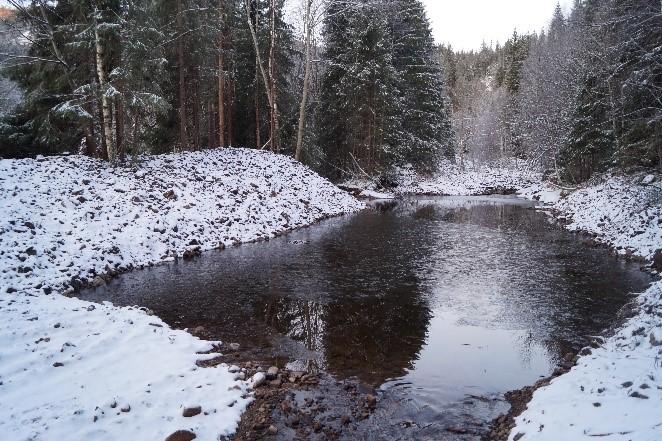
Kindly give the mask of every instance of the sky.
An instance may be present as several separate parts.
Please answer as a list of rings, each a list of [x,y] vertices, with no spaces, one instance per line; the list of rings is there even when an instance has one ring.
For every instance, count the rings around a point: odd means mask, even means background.
[[[539,31],[548,25],[557,2],[561,4],[563,11],[568,14],[573,0],[422,0],[426,7],[436,42],[441,43],[450,43],[455,50],[465,50],[478,49],[484,40],[487,44],[498,41],[502,43],[517,29],[518,33],[525,33],[531,31]]]

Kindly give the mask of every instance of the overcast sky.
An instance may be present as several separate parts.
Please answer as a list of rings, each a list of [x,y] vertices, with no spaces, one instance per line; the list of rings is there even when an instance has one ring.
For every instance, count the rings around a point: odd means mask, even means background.
[[[558,0],[422,0],[426,6],[432,27],[435,40],[440,43],[450,43],[454,49],[461,50],[479,49],[483,40],[487,43],[498,41],[502,43],[511,35],[514,29],[521,33],[529,31],[538,31],[547,26]],[[566,15],[572,4],[572,0],[559,0]]]

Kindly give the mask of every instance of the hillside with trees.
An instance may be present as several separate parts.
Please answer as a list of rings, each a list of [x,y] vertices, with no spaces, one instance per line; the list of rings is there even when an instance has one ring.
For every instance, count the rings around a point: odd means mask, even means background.
[[[3,118],[0,127],[1,155],[6,158],[74,151],[116,162],[135,154],[188,151],[229,146],[265,149],[291,155],[333,179],[382,175],[397,166],[411,165],[421,173],[435,172],[440,161],[490,163],[515,159],[564,182],[579,182],[610,167],[659,166],[662,162],[662,51],[662,22],[659,2],[652,0],[577,1],[567,17],[557,6],[548,27],[530,35],[514,32],[506,42],[463,53],[434,43],[424,5],[418,0],[306,0],[286,18],[284,0],[116,0],[100,2],[10,0],[13,10],[3,18]]]

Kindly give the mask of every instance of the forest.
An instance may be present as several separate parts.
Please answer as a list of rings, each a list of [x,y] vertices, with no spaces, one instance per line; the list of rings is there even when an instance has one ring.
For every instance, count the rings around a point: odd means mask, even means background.
[[[662,7],[660,0],[490,0],[441,2],[437,0],[0,0],[0,434],[11,440],[138,441],[372,440],[519,441],[660,440],[662,405]]]
[[[480,50],[465,52],[434,43],[423,3],[417,0],[307,0],[286,12],[284,0],[111,0],[95,2],[72,0],[53,2],[11,0],[2,23],[2,121],[0,127],[1,154],[4,158],[73,151],[115,162],[136,154],[191,151],[220,146],[248,147],[289,154],[334,179],[387,173],[395,167],[410,165],[423,172],[433,172],[439,160],[493,161],[516,158],[552,174],[560,181],[580,182],[607,167],[658,166],[662,163],[662,21],[658,0],[577,0],[567,17],[557,5],[548,28],[532,34],[516,33],[503,44],[484,44]]]

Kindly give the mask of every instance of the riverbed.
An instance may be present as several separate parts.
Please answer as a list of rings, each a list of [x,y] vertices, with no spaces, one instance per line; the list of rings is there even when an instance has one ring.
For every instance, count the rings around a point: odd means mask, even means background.
[[[170,325],[181,328],[203,327],[206,338],[238,343],[243,351],[292,369],[310,372],[340,381],[351,381],[375,393],[380,401],[368,419],[350,423],[339,437],[367,439],[475,439],[485,432],[488,422],[508,408],[502,393],[525,386],[551,374],[568,353],[574,353],[623,319],[628,301],[651,281],[637,266],[612,257],[605,249],[583,244],[579,237],[564,230],[531,203],[512,197],[421,197],[376,204],[363,212],[329,220],[269,241],[208,253],[193,261],[182,260],[122,275],[102,288],[81,292],[81,299],[147,307]],[[284,423],[277,436],[287,439],[295,433]],[[315,395],[315,391],[300,391],[300,395]]]

